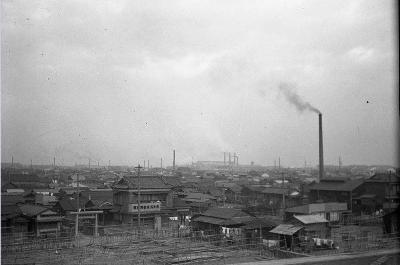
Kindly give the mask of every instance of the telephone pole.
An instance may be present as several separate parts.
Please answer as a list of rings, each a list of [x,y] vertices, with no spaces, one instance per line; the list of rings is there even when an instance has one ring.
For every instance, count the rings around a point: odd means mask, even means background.
[[[141,232],[141,224],[140,217],[141,219],[140,205],[141,197],[140,199],[141,194],[141,190],[140,173],[140,169],[142,168],[139,163],[139,165],[136,167],[138,174],[138,195],[137,199],[138,209],[138,238],[140,238]]]
[[[80,211],[80,207],[79,196],[79,174],[76,175],[77,179],[77,184],[76,188],[77,196],[76,200],[77,204],[77,212],[81,212]],[[76,214],[75,229],[75,236],[78,237],[79,225],[79,215],[78,213]]]
[[[286,194],[285,190],[286,192],[285,185],[285,175],[283,171],[282,172],[282,187],[283,195],[282,200],[283,210],[284,213],[285,209],[285,192]]]
[[[175,158],[175,148],[173,151],[173,170],[175,173],[175,161],[176,163]]]

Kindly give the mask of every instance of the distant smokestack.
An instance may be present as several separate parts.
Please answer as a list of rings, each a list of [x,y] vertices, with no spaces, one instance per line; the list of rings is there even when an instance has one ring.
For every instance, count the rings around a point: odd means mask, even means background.
[[[176,163],[175,158],[175,150],[173,150],[173,170],[175,170],[175,161]]]
[[[224,166],[226,163],[226,152],[224,152]]]
[[[236,159],[236,165],[239,166],[239,156],[237,156]]]
[[[323,150],[323,140],[322,123],[322,114],[320,113],[318,114],[319,118],[319,179],[318,181],[322,180],[324,177],[324,167]]]
[[[231,153],[229,151],[229,165],[231,165]]]

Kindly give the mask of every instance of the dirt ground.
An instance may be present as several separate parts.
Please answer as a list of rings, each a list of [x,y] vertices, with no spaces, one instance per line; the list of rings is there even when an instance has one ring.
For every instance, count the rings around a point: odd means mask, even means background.
[[[276,259],[276,253],[256,244],[252,245],[244,242],[232,244],[222,243],[211,238],[179,237],[174,231],[155,237],[154,232],[150,230],[138,239],[138,235],[129,231],[129,227],[114,227],[98,237],[80,235],[78,240],[72,240],[61,244],[57,241],[52,242],[47,241],[42,245],[36,243],[34,247],[24,244],[22,248],[2,249],[1,264],[51,264],[64,265],[87,264],[111,264],[115,265],[138,264],[228,264],[259,261]],[[313,256],[337,254],[341,252],[354,251],[363,251],[385,247],[390,248],[399,247],[397,239],[389,242],[376,240],[382,236],[382,232],[379,227],[354,227],[346,226],[331,232],[339,243],[339,250],[324,250],[314,251],[308,254]],[[350,241],[342,240],[350,233]]]
[[[272,259],[266,252],[261,251],[255,246],[246,246],[246,249],[239,245],[217,246],[212,243],[202,240],[195,240],[191,238],[156,239],[137,239],[109,237],[101,237],[97,238],[81,236],[78,243],[72,248],[27,251],[17,252],[2,252],[2,264],[56,264],[61,265],[84,264],[174,264],[181,263],[208,264],[226,264],[256,261]]]

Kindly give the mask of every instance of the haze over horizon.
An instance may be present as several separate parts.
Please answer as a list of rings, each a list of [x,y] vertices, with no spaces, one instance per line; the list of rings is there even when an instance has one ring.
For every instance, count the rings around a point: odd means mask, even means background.
[[[249,164],[272,165],[280,156],[283,166],[304,166],[304,161],[313,166],[318,165],[318,116],[315,112],[321,111],[323,117],[324,151],[325,164],[336,164],[340,155],[344,164],[387,165],[398,166],[398,64],[395,2],[387,0],[317,1],[197,1],[193,0],[155,1],[4,1],[2,5],[1,66],[1,162],[9,162],[14,156],[14,161],[26,164],[52,164],[54,155],[62,165],[87,164],[89,158],[96,164],[133,165],[148,159],[153,166],[158,166],[162,156],[166,167],[172,163],[172,150],[176,149],[178,165],[198,160],[223,160],[223,152],[238,152],[240,163]]]

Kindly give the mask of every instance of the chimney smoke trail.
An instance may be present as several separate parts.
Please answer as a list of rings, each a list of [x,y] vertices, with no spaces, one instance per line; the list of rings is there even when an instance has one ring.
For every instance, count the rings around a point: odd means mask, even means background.
[[[310,111],[320,114],[321,113],[317,108],[313,106],[308,102],[304,101],[296,92],[294,88],[296,88],[294,86],[287,83],[282,83],[279,85],[279,89],[283,94],[288,101],[290,103],[294,105],[299,112],[302,112],[307,110]]]

